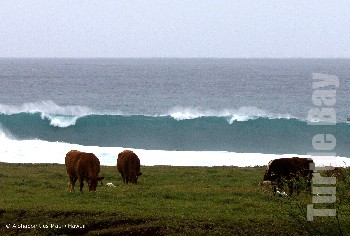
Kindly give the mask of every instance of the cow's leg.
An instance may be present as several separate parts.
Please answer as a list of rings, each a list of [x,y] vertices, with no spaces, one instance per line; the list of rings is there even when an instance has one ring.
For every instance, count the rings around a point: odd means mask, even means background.
[[[301,184],[300,180],[301,182],[300,178],[297,178],[295,184],[295,188],[298,196],[300,192],[300,184]],[[302,180],[304,180],[303,177]]]
[[[124,173],[121,173],[121,175],[124,185],[125,183],[125,177]]]
[[[312,195],[311,188],[312,190],[311,185],[311,180],[308,180],[307,183],[307,192],[311,195]]]
[[[125,184],[128,184],[129,180],[129,175],[127,174],[125,174]]]
[[[288,184],[290,197],[291,195],[292,197],[293,191],[294,186],[297,186],[293,184],[293,180],[294,181],[292,178],[291,180],[289,180]]]
[[[307,182],[307,192],[311,195],[312,195],[311,190],[311,185],[312,175],[310,176],[308,176],[306,180]]]
[[[271,188],[274,196],[276,193],[278,184],[278,180],[276,181],[277,180],[273,180],[272,182],[271,180],[271,185],[272,183]]]
[[[84,185],[84,180],[82,177],[81,179],[79,179],[80,187],[80,191],[81,193]]]
[[[74,191],[75,184],[77,180],[75,177],[71,176],[69,176],[70,182],[69,183],[68,190],[70,191]]]
[[[278,188],[279,184],[277,180],[276,182],[275,180],[274,185],[272,185],[273,189],[272,187],[274,194],[275,195],[276,194],[279,187]]]
[[[70,193],[72,190],[72,182],[70,176],[69,178],[68,187],[67,185],[68,189],[67,189]]]
[[[283,181],[280,177],[277,182],[277,186],[279,190],[279,191],[283,191],[284,189],[284,179]],[[276,191],[276,188],[275,189]]]
[[[77,179],[78,178],[74,178],[73,181],[72,186],[74,192],[76,190],[74,190]]]

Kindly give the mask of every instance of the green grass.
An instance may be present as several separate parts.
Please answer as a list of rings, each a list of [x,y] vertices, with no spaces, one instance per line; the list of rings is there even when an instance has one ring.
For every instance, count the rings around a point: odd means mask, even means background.
[[[340,233],[337,219],[333,217],[318,217],[312,222],[306,222],[306,205],[312,203],[311,196],[304,192],[292,198],[274,196],[271,192],[258,186],[265,171],[263,167],[240,168],[236,167],[173,167],[167,166],[141,167],[142,174],[137,185],[123,185],[121,178],[114,167],[101,166],[100,175],[105,177],[104,184],[112,181],[116,188],[98,186],[96,194],[88,192],[86,183],[83,192],[67,192],[68,179],[64,165],[52,164],[10,164],[0,163],[0,235],[30,234],[34,235],[63,234],[89,234],[110,235],[141,234],[164,235],[248,235],[336,235]],[[348,182],[339,184],[338,209],[340,226],[344,235],[350,234],[349,211],[350,211]],[[76,229],[71,225],[79,225],[82,229]],[[23,229],[24,225],[32,229]]]

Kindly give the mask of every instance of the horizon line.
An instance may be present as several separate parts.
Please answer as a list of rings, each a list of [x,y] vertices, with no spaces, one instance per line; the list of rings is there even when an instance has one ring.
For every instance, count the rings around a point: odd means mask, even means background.
[[[350,57],[97,57],[46,57],[1,57],[0,55],[0,59],[219,59],[250,59],[350,59]]]

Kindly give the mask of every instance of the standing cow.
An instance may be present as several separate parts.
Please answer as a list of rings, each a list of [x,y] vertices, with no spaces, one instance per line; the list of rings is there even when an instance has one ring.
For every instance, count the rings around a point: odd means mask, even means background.
[[[298,182],[302,179],[305,179],[307,182],[307,186],[310,191],[311,187],[311,182],[313,170],[310,169],[310,164],[314,163],[312,159],[306,158],[302,158],[294,157],[292,158],[283,158],[277,159],[270,161],[267,167],[264,177],[264,181],[270,181],[275,184],[277,184],[277,186],[282,192],[283,190],[285,181],[288,182],[289,189],[289,193],[291,196],[295,187],[299,193],[298,189],[294,182]],[[274,185],[273,191],[276,193],[277,189]]]
[[[98,177],[100,170],[100,162],[98,158],[92,153],[86,153],[75,150],[72,150],[67,153],[65,158],[65,162],[67,173],[69,177],[70,182],[69,183],[69,191],[74,191],[74,187],[77,180],[79,180],[80,186],[80,190],[81,192],[84,185],[83,181],[85,180],[88,184],[89,188],[89,191],[96,191],[97,183],[105,177]]]
[[[137,177],[143,174],[140,171],[140,161],[138,157],[135,153],[130,150],[124,150],[124,151],[118,154],[117,164],[117,168],[121,175],[124,184],[128,184],[128,182],[130,182],[134,184],[137,184]]]

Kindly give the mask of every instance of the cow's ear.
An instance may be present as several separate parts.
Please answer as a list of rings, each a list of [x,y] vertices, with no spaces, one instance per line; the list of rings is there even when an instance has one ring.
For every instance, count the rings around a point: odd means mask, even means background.
[[[104,179],[104,177],[99,177],[98,176],[97,181],[100,181]]]

